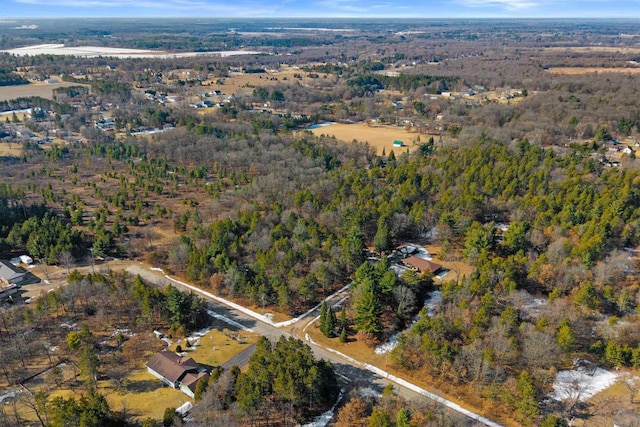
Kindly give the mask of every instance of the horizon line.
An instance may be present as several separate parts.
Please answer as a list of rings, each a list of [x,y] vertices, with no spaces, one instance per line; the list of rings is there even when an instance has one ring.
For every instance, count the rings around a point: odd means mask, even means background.
[[[245,17],[231,16],[147,16],[141,15],[139,16],[65,16],[43,17],[32,17],[16,16],[0,17],[0,23],[18,20],[46,20],[69,19],[88,19],[105,20],[109,19],[120,20],[143,19],[168,19],[172,20],[181,19],[222,19],[245,20],[282,20],[295,19],[324,20],[336,19],[347,20],[409,20],[414,21],[423,20],[427,21],[432,20],[467,20],[471,21],[476,20],[568,20],[572,21],[583,20],[601,21],[608,20],[640,21],[640,17],[608,16],[610,17],[570,16],[531,16],[527,17],[519,16],[486,16],[482,17],[474,16],[437,16],[427,17],[389,16],[350,16],[346,15],[342,16],[308,16],[304,15],[294,16]]]

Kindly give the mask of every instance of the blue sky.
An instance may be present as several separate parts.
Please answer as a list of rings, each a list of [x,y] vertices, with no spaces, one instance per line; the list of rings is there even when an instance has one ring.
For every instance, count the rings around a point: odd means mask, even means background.
[[[94,17],[215,17],[253,18],[288,17],[374,17],[439,18],[447,17],[480,18],[520,17],[525,18],[537,17],[548,18],[640,18],[640,0],[444,0],[164,0],[0,0],[0,19],[15,18]]]

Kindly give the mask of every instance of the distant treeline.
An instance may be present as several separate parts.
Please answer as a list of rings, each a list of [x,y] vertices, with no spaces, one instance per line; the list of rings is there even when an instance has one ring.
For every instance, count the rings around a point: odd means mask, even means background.
[[[12,70],[0,68],[0,86],[8,86],[28,84],[28,80],[27,80],[22,77],[18,75],[13,73]]]
[[[59,114],[71,113],[73,111],[73,107],[65,103],[60,103],[44,98],[35,96],[31,97],[22,97],[4,101],[0,101],[0,111],[7,111],[31,108],[37,108],[54,111]]]
[[[352,78],[347,82],[351,86],[360,88],[366,91],[374,91],[382,89],[388,89],[404,91],[414,90],[420,87],[427,87],[429,91],[438,92],[446,90],[459,80],[453,76],[435,76],[422,74],[418,75],[409,75],[391,76],[366,74]]]

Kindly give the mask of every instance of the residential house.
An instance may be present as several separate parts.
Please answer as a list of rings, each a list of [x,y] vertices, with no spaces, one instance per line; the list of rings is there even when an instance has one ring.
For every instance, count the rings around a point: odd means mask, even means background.
[[[402,262],[404,265],[417,271],[420,273],[427,271],[434,275],[438,274],[443,267],[441,265],[425,259],[413,255],[403,259]]]
[[[15,284],[16,285],[20,285],[26,281],[28,273],[21,268],[14,265],[10,262],[6,260],[0,260],[0,284],[5,285]]]
[[[198,380],[208,381],[209,375],[203,367],[190,357],[184,357],[168,350],[163,350],[155,355],[146,365],[148,372],[161,380],[167,385],[179,390],[193,398]]]

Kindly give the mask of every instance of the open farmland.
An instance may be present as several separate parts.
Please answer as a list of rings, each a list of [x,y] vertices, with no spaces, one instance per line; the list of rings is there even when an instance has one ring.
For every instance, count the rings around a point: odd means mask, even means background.
[[[34,83],[26,85],[10,86],[6,86],[0,87],[0,101],[5,101],[22,97],[29,97],[36,96],[48,99],[53,99],[53,90],[60,87],[78,86],[78,83],[68,82],[62,82],[58,83]]]
[[[238,93],[240,92],[251,93],[255,87],[262,86],[272,86],[296,82],[303,84],[310,84],[314,79],[310,78],[307,73],[297,68],[282,65],[278,71],[269,71],[265,73],[245,73],[231,72],[228,76],[204,82],[203,86],[214,86],[219,89],[225,94]],[[318,78],[323,80],[330,77],[321,74]]]
[[[611,68],[589,67],[554,67],[549,69],[549,73],[553,74],[576,75],[584,74],[601,73],[623,73],[636,74],[640,73],[640,68]]]
[[[419,141],[426,142],[430,136],[413,132],[400,127],[369,125],[365,123],[358,123],[356,124],[332,124],[328,126],[323,126],[310,130],[316,135],[323,135],[334,136],[338,139],[349,142],[356,140],[363,142],[367,142],[376,149],[377,154],[381,155],[384,149],[387,155],[392,149],[397,154],[408,151],[412,152],[418,147]],[[394,148],[393,143],[396,140],[403,141],[405,146],[401,148]]]
[[[64,55],[88,58],[100,57],[125,58],[160,58],[164,59],[175,58],[185,58],[199,56],[213,56],[224,57],[240,55],[246,55],[261,54],[264,52],[239,50],[229,51],[199,52],[182,52],[174,53],[163,51],[136,49],[117,48],[96,46],[88,46],[68,47],[63,44],[40,44],[2,51],[19,56],[48,55]]]

